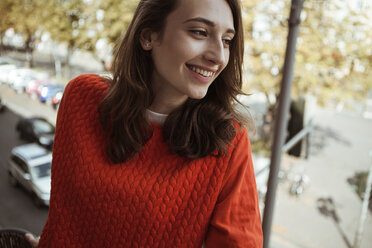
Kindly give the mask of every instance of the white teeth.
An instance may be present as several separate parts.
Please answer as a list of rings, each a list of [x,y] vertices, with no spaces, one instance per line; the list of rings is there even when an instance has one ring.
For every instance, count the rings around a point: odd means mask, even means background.
[[[191,66],[190,69],[196,72],[205,77],[209,77],[213,75],[213,72],[200,69],[201,68],[197,68],[193,66]]]

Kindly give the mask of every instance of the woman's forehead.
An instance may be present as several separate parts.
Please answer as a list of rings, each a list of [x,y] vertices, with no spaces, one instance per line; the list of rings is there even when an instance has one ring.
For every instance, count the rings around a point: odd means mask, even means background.
[[[215,25],[225,29],[234,29],[233,17],[231,9],[229,5],[226,0],[179,0],[176,9],[172,12],[171,12],[167,18],[168,22],[185,23],[191,20],[199,20],[203,19],[208,21]]]

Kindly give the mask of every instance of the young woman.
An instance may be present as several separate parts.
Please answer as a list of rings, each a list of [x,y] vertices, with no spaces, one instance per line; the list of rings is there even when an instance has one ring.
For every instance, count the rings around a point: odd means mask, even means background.
[[[116,52],[113,80],[104,79],[96,75],[82,75],[72,80],[67,87],[59,109],[53,155],[51,199],[48,219],[42,233],[38,247],[202,247],[262,247],[262,234],[256,187],[247,130],[244,126],[244,118],[235,111],[234,104],[242,86],[241,69],[243,50],[243,35],[239,0],[141,0],[126,34]]]

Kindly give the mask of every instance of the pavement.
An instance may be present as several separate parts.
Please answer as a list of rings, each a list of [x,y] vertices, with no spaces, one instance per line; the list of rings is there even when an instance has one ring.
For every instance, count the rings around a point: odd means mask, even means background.
[[[300,196],[289,195],[289,185],[288,181],[279,184],[277,193],[270,247],[277,248],[352,248],[355,243],[355,237],[362,209],[362,201],[355,192],[349,181],[359,172],[368,171],[372,164],[372,157],[369,156],[369,152],[372,148],[372,120],[363,118],[361,113],[346,112],[337,112],[333,110],[317,108],[314,114],[315,125],[312,139],[311,154],[307,160],[303,158],[297,158],[285,155],[282,160],[282,169],[291,173],[304,173],[311,181]],[[360,248],[372,248],[372,212],[370,207],[366,217]]]
[[[362,114],[344,110],[340,112],[330,109],[325,109],[317,107],[314,111],[314,131],[312,137],[311,153],[308,159],[300,158],[284,155],[282,159],[281,168],[285,176],[278,185],[270,243],[270,248],[353,248],[355,236],[361,214],[362,202],[349,182],[358,172],[368,171],[372,164],[372,158],[368,155],[372,147],[372,120],[364,118]],[[55,123],[56,112],[51,107],[35,103],[29,104],[28,96],[18,95],[4,85],[0,85],[0,96],[11,110],[21,115],[29,116],[37,114],[48,118],[51,122]],[[302,194],[298,196],[289,195],[289,187],[295,174],[304,174],[311,180]],[[365,220],[361,244],[359,248],[372,248],[372,213],[370,209]],[[85,59],[80,63],[84,64]]]

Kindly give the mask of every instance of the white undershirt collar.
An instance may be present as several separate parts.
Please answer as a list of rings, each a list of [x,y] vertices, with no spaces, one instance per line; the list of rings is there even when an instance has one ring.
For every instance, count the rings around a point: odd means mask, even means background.
[[[168,115],[167,114],[163,114],[151,111],[152,110],[146,109],[146,116],[148,121],[159,125],[163,125]]]

